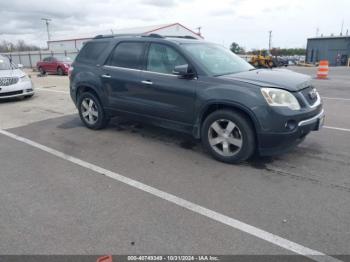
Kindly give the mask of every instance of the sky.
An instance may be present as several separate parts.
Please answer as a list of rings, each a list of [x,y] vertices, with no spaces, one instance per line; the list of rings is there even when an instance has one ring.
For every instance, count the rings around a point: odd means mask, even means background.
[[[20,39],[24,40],[29,44],[45,47],[47,38],[45,23],[40,18],[45,17],[52,19],[50,26],[51,35],[53,40],[93,35],[124,28],[178,22],[195,31],[198,26],[202,27],[202,34],[206,40],[222,44],[228,47],[233,41],[248,50],[264,48],[268,48],[268,31],[272,30],[272,46],[283,48],[306,47],[306,38],[316,36],[317,27],[320,35],[340,35],[342,21],[344,21],[344,35],[350,27],[350,0],[344,0],[215,0],[75,0],[0,0],[0,40],[16,41]]]

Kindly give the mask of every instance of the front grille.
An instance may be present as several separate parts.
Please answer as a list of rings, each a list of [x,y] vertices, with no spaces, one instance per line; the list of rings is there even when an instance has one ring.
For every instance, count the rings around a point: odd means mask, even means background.
[[[0,93],[0,97],[10,96],[22,94],[23,92],[23,90],[19,90],[21,91],[15,91],[3,93]]]
[[[0,77],[0,86],[8,86],[16,84],[19,80],[19,78],[17,77]]]
[[[318,98],[317,95],[312,96],[312,92],[314,89],[314,87],[310,86],[306,88],[301,91],[301,92],[309,104],[310,106],[314,105]]]

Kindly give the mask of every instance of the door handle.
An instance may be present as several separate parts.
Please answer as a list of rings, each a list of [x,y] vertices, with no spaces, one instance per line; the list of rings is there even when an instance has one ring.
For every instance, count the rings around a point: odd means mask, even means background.
[[[147,85],[151,85],[154,83],[152,81],[148,80],[145,80],[143,81],[140,82]]]
[[[110,78],[112,77],[108,74],[104,74],[100,76],[103,78]]]

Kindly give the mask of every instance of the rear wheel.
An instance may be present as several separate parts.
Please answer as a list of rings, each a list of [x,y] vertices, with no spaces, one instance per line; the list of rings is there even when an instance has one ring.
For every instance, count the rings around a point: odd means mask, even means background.
[[[88,128],[96,130],[105,128],[109,122],[110,119],[105,112],[98,98],[93,94],[89,92],[87,92],[80,95],[78,101],[78,108],[80,117],[82,121]]]
[[[64,74],[64,72],[62,68],[60,67],[58,67],[57,72],[58,75],[63,76]]]
[[[216,159],[223,162],[236,164],[246,160],[251,157],[255,150],[255,137],[253,128],[249,120],[242,115],[234,111],[228,110],[220,110],[214,112],[207,117],[202,125],[201,136],[204,148]]]

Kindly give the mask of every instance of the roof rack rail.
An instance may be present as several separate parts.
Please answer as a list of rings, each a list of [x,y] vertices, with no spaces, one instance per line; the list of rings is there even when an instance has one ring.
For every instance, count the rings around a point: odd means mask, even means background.
[[[152,33],[150,34],[118,34],[102,35],[98,35],[93,38],[94,39],[115,38],[113,37],[135,36],[143,37],[160,38],[168,38],[166,37],[173,38],[177,38],[188,39],[199,40],[198,38],[191,36],[187,35],[183,36],[173,36],[163,35]]]
[[[110,38],[116,37],[131,36],[140,36],[140,34],[111,34],[109,35],[98,35],[93,38],[94,39]]]
[[[147,37],[160,38],[164,38],[164,36],[157,34],[152,33],[150,34],[143,34],[142,37]]]
[[[200,40],[198,38],[191,36],[187,35],[183,36],[173,36],[169,35],[171,36],[166,36],[164,37],[173,38],[178,38],[187,39]]]

